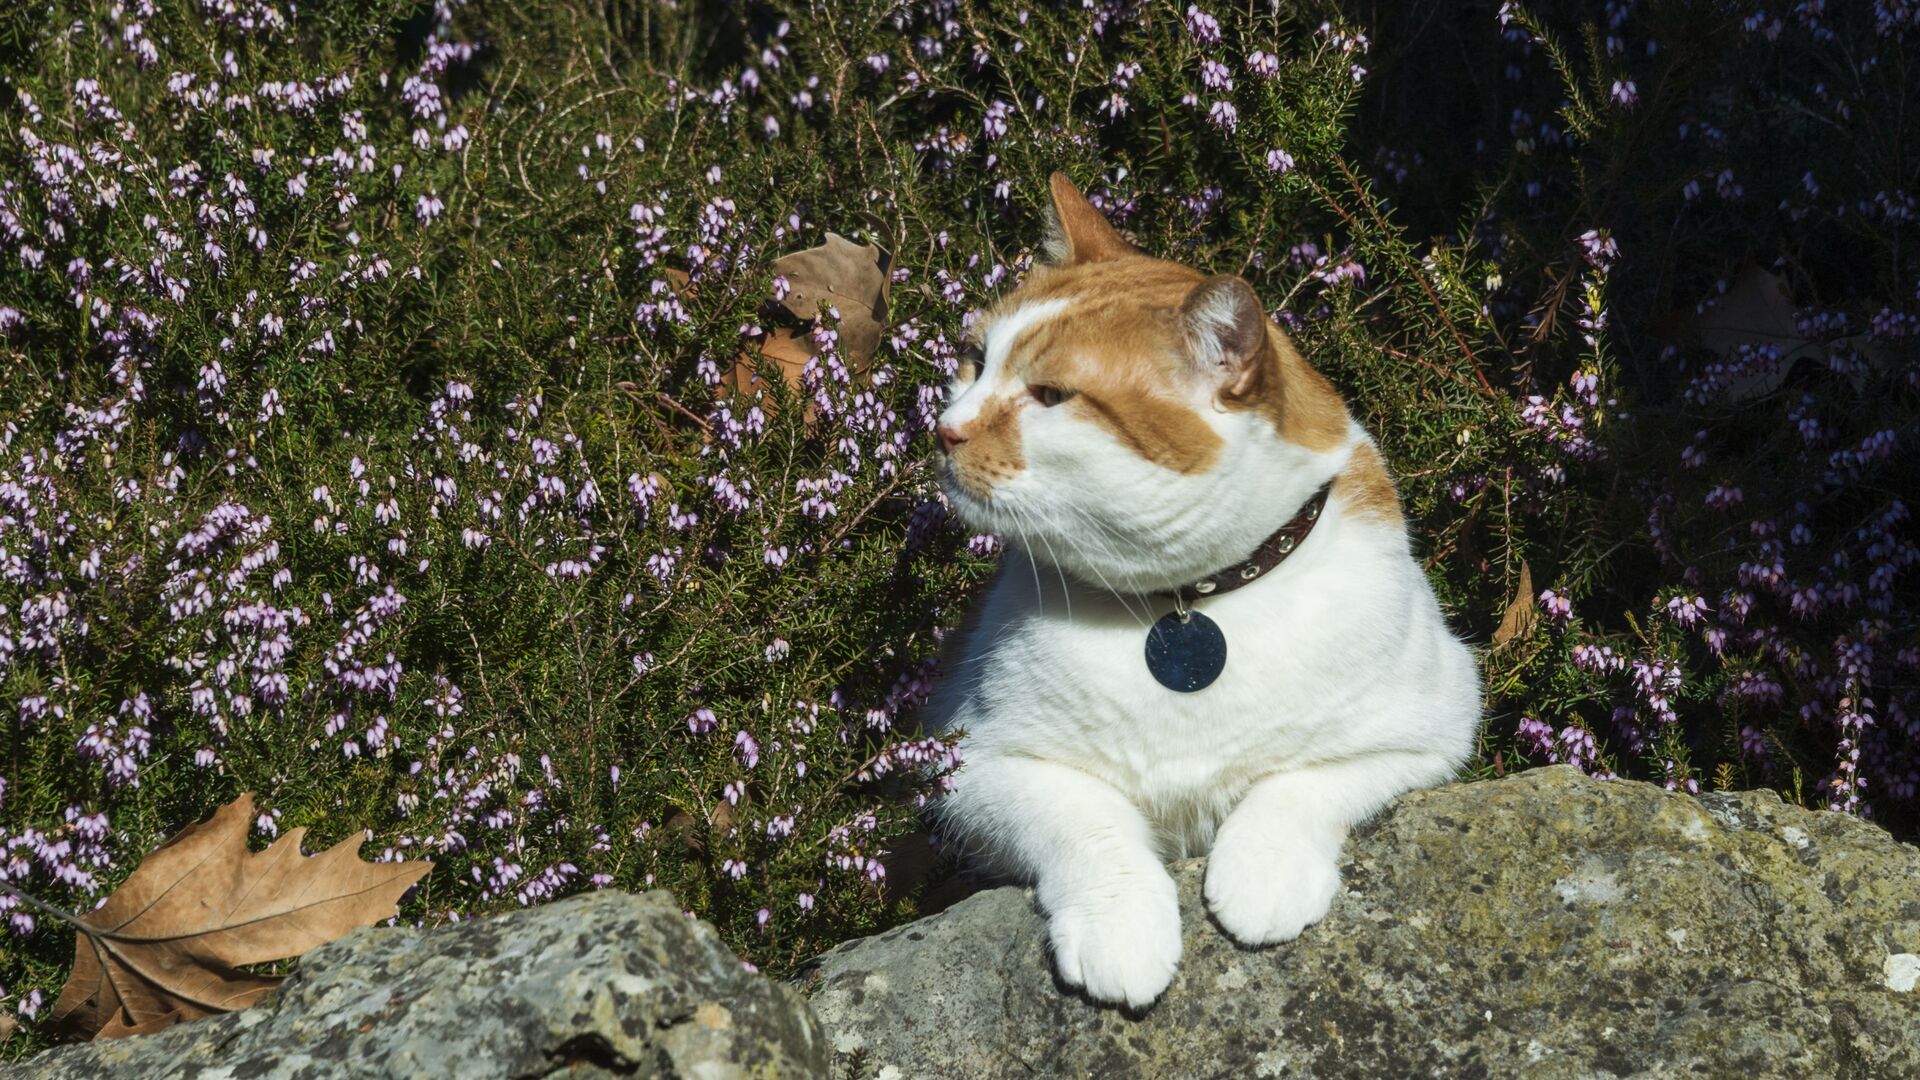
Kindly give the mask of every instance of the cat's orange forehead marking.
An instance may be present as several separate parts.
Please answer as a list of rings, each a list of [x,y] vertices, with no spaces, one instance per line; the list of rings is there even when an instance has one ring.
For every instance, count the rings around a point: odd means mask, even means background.
[[[967,436],[982,473],[1004,478],[1024,467],[1018,419],[1025,385],[1050,385],[1076,393],[1064,406],[1104,428],[1141,457],[1186,475],[1211,469],[1225,447],[1222,438],[1195,409],[1187,390],[1187,356],[1179,335],[1177,313],[1184,298],[1206,277],[1192,268],[1142,255],[1034,269],[1020,287],[997,303],[976,328],[976,339],[986,341],[995,323],[1032,304],[1058,302],[1061,310],[1024,328],[1005,347],[1005,357],[996,374],[995,403],[974,421]],[[1253,374],[1237,394],[1222,395],[1219,403],[1228,410],[1257,412],[1268,419],[1282,438],[1316,453],[1336,449],[1348,439],[1349,417],[1337,390],[1305,360],[1284,330],[1269,325],[1269,344],[1255,360]],[[1378,486],[1368,482],[1370,505],[1379,505]]]
[[[1007,301],[1013,303],[1059,298],[1070,301],[1069,315],[1078,326],[1110,323],[1113,335],[1128,341],[1152,341],[1156,355],[1177,365],[1181,358],[1172,339],[1171,314],[1204,275],[1180,264],[1139,256],[1069,266],[1038,268]],[[1270,348],[1259,357],[1255,376],[1242,393],[1221,399],[1226,408],[1257,411],[1266,417],[1284,439],[1317,453],[1343,446],[1350,426],[1347,411],[1338,391],[1306,361],[1285,331],[1269,325]]]
[[[1004,376],[1016,385],[1048,385],[1075,392],[1065,406],[1102,427],[1136,454],[1173,471],[1190,474],[1210,469],[1223,449],[1223,441],[1191,404],[1184,387],[1183,358],[1173,316],[1182,298],[1203,276],[1187,267],[1146,258],[1127,258],[1063,268],[1039,268],[995,310],[997,315],[1034,303],[1058,301],[1066,305],[1056,314],[1025,328],[1007,347]]]

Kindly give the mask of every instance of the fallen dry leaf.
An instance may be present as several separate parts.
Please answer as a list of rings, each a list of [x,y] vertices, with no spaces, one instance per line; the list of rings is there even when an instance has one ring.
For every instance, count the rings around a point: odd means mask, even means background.
[[[794,316],[811,320],[819,315],[822,303],[833,307],[838,313],[839,348],[850,367],[864,365],[877,350],[885,329],[883,321],[890,284],[886,255],[876,246],[858,244],[829,231],[825,244],[778,258],[772,265],[773,274],[786,278],[790,290],[781,302]]]
[[[665,821],[663,828],[669,835],[676,836],[690,854],[697,855],[705,854],[706,846],[705,836],[696,827],[697,818],[685,809],[678,810]],[[735,806],[726,799],[719,799],[709,815],[711,835],[724,837],[733,826],[736,814]],[[749,796],[743,794],[742,802],[750,801]]]
[[[17,1018],[10,1012],[0,1013],[0,1042],[4,1042],[13,1032],[17,1025]]]
[[[299,853],[304,829],[291,829],[263,852],[249,852],[245,841],[255,813],[251,795],[242,795],[202,822],[187,826],[150,855],[100,908],[78,917],[74,968],[50,1015],[50,1027],[70,1038],[110,1038],[159,1030],[176,1022],[246,1008],[278,984],[280,978],[243,971],[240,966],[296,957],[349,931],[395,915],[399,897],[432,868],[429,862],[367,863],[357,857],[366,834],[353,836],[310,858]]]
[[[1826,342],[1801,334],[1795,316],[1796,308],[1781,277],[1756,265],[1748,264],[1712,308],[1689,319],[1679,320],[1681,335],[1691,337],[1697,344],[1727,359],[1733,359],[1741,346],[1773,346],[1779,351],[1779,362],[1756,367],[1729,378],[1726,397],[1733,402],[1743,402],[1770,395],[1785,382],[1797,362],[1808,357],[1824,359],[1833,345],[1850,345],[1876,368],[1884,368],[1890,359],[1885,346],[1861,334]]]
[[[759,342],[759,351],[768,359],[774,361],[788,385],[797,391],[801,385],[801,376],[806,363],[814,354],[811,337],[808,332],[782,327],[773,330]],[[762,388],[764,381],[751,354],[743,354],[723,384],[734,393],[752,397]]]
[[[790,314],[810,322],[820,317],[823,304],[837,312],[838,354],[852,372],[866,371],[886,331],[884,320],[891,283],[888,256],[877,246],[858,244],[830,231],[825,244],[783,256],[772,263],[772,273],[787,280],[788,292],[780,302]],[[782,327],[773,329],[757,343],[760,354],[775,362],[789,387],[800,390],[802,370],[816,351],[809,331]],[[761,389],[762,380],[753,354],[744,352],[722,384],[722,391],[753,396]]]
[[[1523,638],[1538,621],[1539,615],[1535,599],[1530,569],[1530,565],[1523,561],[1520,571],[1518,586],[1514,597],[1505,610],[1501,622],[1492,635],[1492,642],[1495,649],[1500,649],[1517,638]]]

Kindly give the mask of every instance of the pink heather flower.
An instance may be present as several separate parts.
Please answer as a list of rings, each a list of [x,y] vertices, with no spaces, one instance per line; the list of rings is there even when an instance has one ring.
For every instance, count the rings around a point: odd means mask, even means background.
[[[1565,626],[1571,616],[1571,601],[1566,596],[1549,588],[1541,593],[1538,599],[1547,618],[1556,626]]]
[[[1188,32],[1197,43],[1203,46],[1211,46],[1219,44],[1221,37],[1221,28],[1216,18],[1195,5],[1191,5],[1187,8],[1185,21]]]
[[[993,141],[1004,137],[1009,131],[1008,119],[1011,114],[1012,106],[1003,100],[995,100],[986,109],[983,124],[986,140]]]
[[[1337,262],[1332,262],[1327,256],[1323,256],[1316,262],[1316,268],[1311,272],[1312,276],[1330,286],[1349,284],[1362,285],[1366,283],[1367,275],[1364,266],[1350,256],[1344,256]]]
[[[1696,627],[1710,610],[1702,597],[1696,596],[1675,596],[1669,600],[1665,609],[1669,617],[1678,625],[1688,628]]]
[[[1705,505],[1713,509],[1725,511],[1740,505],[1745,499],[1742,490],[1738,485],[1722,484],[1713,488],[1705,498]]]
[[[1623,108],[1632,108],[1639,100],[1636,84],[1631,80],[1615,80],[1611,86],[1610,97],[1615,104]]]
[[[1596,229],[1590,229],[1577,238],[1577,242],[1581,248],[1583,256],[1589,264],[1604,272],[1609,269],[1618,255],[1617,244],[1607,231]]]
[[[708,734],[717,726],[718,720],[714,712],[710,708],[702,707],[693,711],[687,718],[687,725],[691,733],[698,735]]]
[[[1271,173],[1283,175],[1293,170],[1295,166],[1295,160],[1291,154],[1284,150],[1277,148],[1268,149],[1265,160],[1267,167]]]
[[[1277,55],[1261,50],[1256,50],[1247,57],[1247,67],[1250,73],[1263,80],[1270,80],[1279,74],[1279,59]]]

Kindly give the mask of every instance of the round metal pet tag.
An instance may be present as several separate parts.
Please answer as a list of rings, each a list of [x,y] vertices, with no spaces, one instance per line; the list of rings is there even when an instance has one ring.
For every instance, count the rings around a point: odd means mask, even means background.
[[[1146,640],[1145,655],[1147,666],[1158,682],[1172,690],[1184,693],[1196,692],[1212,684],[1223,670],[1226,657],[1226,640],[1218,624],[1200,612],[1188,610],[1184,616],[1176,612],[1161,617],[1150,630]]]

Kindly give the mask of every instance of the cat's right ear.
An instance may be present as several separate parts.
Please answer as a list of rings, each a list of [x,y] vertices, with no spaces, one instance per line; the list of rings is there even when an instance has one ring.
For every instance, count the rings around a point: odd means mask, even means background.
[[[1050,262],[1061,266],[1116,258],[1137,253],[1135,249],[1122,238],[1099,210],[1092,206],[1064,173],[1056,172],[1050,178],[1050,208],[1048,234],[1044,247]]]
[[[1235,397],[1246,393],[1258,379],[1264,366],[1258,361],[1270,345],[1268,335],[1269,320],[1252,287],[1239,276],[1225,274],[1213,276],[1192,287],[1179,308],[1180,329],[1195,369],[1217,377],[1224,396]]]

